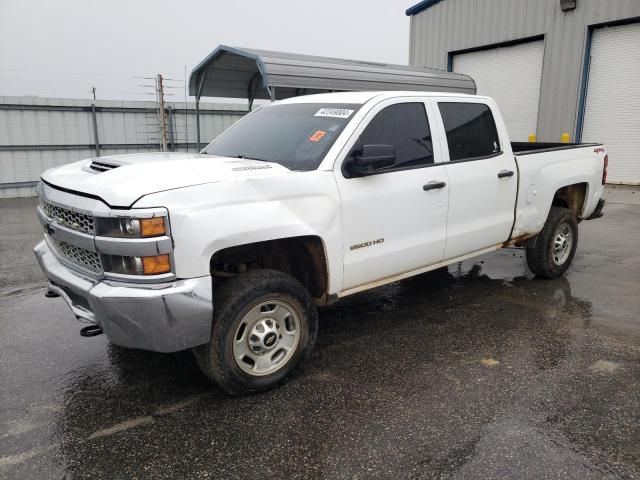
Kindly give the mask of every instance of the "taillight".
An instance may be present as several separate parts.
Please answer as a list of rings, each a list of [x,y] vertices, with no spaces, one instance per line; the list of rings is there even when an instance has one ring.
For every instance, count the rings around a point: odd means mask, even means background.
[[[605,185],[606,183],[608,171],[608,165],[609,161],[608,159],[608,155],[605,155],[604,160],[603,166],[602,181],[602,185]]]

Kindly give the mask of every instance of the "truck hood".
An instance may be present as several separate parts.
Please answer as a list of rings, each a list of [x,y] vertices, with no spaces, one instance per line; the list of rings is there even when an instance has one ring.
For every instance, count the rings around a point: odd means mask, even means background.
[[[162,191],[215,182],[240,180],[255,177],[279,175],[291,173],[287,168],[275,163],[254,160],[185,153],[165,153],[161,152],[100,157],[77,162],[47,170],[42,175],[42,179],[52,186],[100,198],[111,206],[129,207],[142,196]]]

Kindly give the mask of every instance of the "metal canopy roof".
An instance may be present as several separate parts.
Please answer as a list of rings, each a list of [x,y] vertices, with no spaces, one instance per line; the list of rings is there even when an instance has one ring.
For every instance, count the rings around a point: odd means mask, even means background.
[[[220,45],[191,72],[188,91],[198,100],[203,97],[247,98],[251,104],[254,99],[283,99],[299,95],[335,91],[372,91],[385,90],[438,91],[476,94],[475,82],[468,76],[433,69],[313,56],[288,53],[238,48]]]

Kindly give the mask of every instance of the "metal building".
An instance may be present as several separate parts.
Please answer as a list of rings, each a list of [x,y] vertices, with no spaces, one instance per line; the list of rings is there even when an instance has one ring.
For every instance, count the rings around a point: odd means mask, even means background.
[[[470,75],[476,81],[478,93],[494,97],[504,113],[513,140],[527,140],[529,134],[536,133],[539,141],[558,141],[563,132],[568,132],[575,141],[598,141],[607,144],[610,159],[609,180],[614,183],[640,184],[640,0],[424,0],[405,11],[411,17],[410,60],[411,65],[443,69]]]

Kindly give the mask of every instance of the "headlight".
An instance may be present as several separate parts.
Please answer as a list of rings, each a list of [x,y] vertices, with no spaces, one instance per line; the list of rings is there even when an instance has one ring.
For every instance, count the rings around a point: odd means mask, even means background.
[[[167,223],[165,217],[138,218],[131,218],[126,217],[122,218],[100,218],[98,222],[98,236],[133,238],[146,238],[150,237],[163,236],[167,234]]]
[[[136,219],[121,219],[120,222],[122,228],[123,226],[125,231],[128,235],[135,236],[140,235],[140,221]]]
[[[119,217],[103,217],[97,218],[97,237],[102,237],[100,241],[111,245],[107,250],[112,254],[100,253],[105,273],[130,276],[150,276],[166,274],[172,272],[171,256],[168,252],[166,238],[169,234],[169,224],[167,215],[160,215],[144,218],[127,216]],[[108,236],[115,240],[108,241]]]
[[[141,257],[131,256],[107,255],[102,255],[103,264],[106,272],[124,275],[157,275],[171,272],[171,262],[169,253],[161,255]]]

